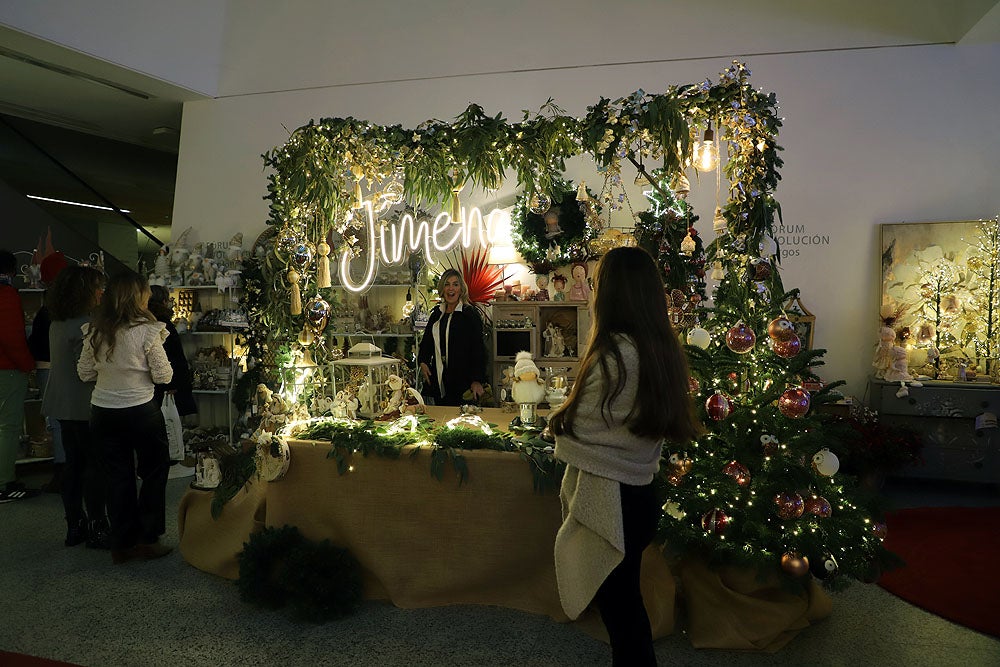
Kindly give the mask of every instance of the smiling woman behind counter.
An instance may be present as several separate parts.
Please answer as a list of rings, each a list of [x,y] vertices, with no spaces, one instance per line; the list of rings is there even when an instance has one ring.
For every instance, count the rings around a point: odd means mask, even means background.
[[[483,395],[485,378],[485,353],[482,324],[478,311],[468,300],[468,289],[460,273],[454,269],[447,269],[440,278],[437,287],[442,300],[431,312],[418,352],[419,367],[425,383],[424,396],[432,398],[437,405],[459,406],[463,403],[476,401]],[[473,399],[463,399],[463,393],[470,391]]]

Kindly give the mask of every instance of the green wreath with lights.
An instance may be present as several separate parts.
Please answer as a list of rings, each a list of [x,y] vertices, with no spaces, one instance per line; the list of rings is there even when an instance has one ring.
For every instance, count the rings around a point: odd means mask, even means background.
[[[576,201],[577,189],[570,181],[555,180],[549,194],[552,208],[558,210],[561,233],[553,238],[546,238],[547,227],[543,214],[531,212],[531,201],[534,194],[524,193],[518,197],[511,215],[513,245],[536,274],[547,273],[554,268],[572,263],[585,261],[589,255],[588,243],[596,236],[597,230],[589,224],[585,206],[594,207],[592,215],[599,214],[600,209],[592,195],[588,203]]]

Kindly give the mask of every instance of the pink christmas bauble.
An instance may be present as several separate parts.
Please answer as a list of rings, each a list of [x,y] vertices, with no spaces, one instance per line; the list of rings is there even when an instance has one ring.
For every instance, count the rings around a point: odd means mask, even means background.
[[[792,337],[783,339],[772,339],[771,348],[777,356],[787,359],[790,359],[798,355],[801,350],[801,341],[793,332]]]
[[[726,344],[729,349],[738,354],[744,354],[750,352],[753,348],[756,341],[756,337],[752,329],[744,323],[740,321],[726,333]]]
[[[715,393],[706,400],[705,405],[706,412],[710,418],[716,421],[721,421],[726,419],[732,411],[732,404],[729,398],[725,394],[719,393]]]
[[[785,391],[778,400],[778,410],[785,416],[791,418],[801,418],[808,412],[811,401],[810,393],[800,387],[794,387]]]

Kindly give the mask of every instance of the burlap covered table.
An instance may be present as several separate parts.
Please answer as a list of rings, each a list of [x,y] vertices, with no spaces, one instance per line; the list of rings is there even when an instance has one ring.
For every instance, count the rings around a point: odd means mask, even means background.
[[[270,483],[252,481],[213,519],[210,512],[212,492],[189,490],[179,507],[180,552],[187,562],[201,570],[232,579],[239,577],[238,556],[252,532],[266,526],[296,525],[310,540],[327,539],[350,550],[362,565],[366,598],[387,599],[403,609],[458,604],[494,605],[547,615],[558,621],[568,621],[559,602],[553,559],[554,539],[562,520],[557,492],[534,493],[529,464],[514,453],[480,450],[464,452],[470,476],[462,485],[450,466],[440,481],[430,475],[430,451],[424,448],[411,457],[407,448],[398,460],[356,455],[350,458],[351,471],[340,476],[335,460],[326,458],[330,443],[292,440],[290,469],[281,480]],[[829,599],[813,584],[799,596],[741,587],[702,568],[687,567],[684,572],[690,621],[689,631],[697,646],[774,651],[801,629],[829,613]],[[643,556],[642,586],[654,638],[671,634],[675,621],[675,580],[660,550],[651,546]],[[588,633],[606,638],[602,625],[592,609],[578,621]],[[512,415],[488,409],[483,418],[503,426]],[[429,414],[441,422],[455,415],[455,408],[429,408]]]

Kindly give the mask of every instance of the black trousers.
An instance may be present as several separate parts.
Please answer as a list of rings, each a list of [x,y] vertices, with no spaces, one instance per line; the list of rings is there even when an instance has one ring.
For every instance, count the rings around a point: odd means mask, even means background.
[[[153,400],[142,405],[119,409],[92,407],[91,423],[92,433],[101,445],[108,492],[108,514],[110,522],[110,547],[115,550],[126,549],[138,543],[153,544],[165,531],[165,490],[170,465],[168,445],[164,420],[159,408]],[[136,473],[143,482],[137,492]]]
[[[656,666],[656,662],[648,616],[642,599],[640,587],[640,572],[642,553],[652,540],[656,530],[660,509],[652,484],[644,486],[633,486],[620,483],[625,545],[625,555],[623,560],[607,577],[596,594],[595,600],[609,635],[612,649],[612,665],[616,667],[635,667]]]
[[[107,487],[101,463],[101,453],[98,448],[98,444],[92,436],[89,422],[81,420],[59,420],[66,459],[61,487],[61,494],[67,522],[70,526],[74,526],[82,520],[102,521],[106,519]]]

